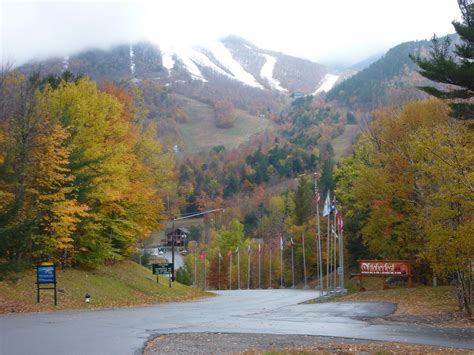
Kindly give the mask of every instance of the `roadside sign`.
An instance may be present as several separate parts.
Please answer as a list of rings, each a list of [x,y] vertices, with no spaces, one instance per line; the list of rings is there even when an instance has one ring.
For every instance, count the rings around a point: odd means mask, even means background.
[[[55,266],[53,265],[38,265],[37,268],[37,282],[40,284],[55,283],[56,281],[56,273]]]
[[[57,283],[56,278],[56,267],[53,263],[49,262],[45,262],[37,265],[36,270],[37,282],[36,280],[37,288],[37,303],[41,302],[40,301],[40,290],[54,290],[54,302],[57,306],[57,291],[56,287]],[[52,285],[52,287],[42,287],[39,285]]]
[[[152,266],[153,274],[160,275],[173,274],[174,270],[174,268],[173,263],[160,263],[158,264],[152,264]]]

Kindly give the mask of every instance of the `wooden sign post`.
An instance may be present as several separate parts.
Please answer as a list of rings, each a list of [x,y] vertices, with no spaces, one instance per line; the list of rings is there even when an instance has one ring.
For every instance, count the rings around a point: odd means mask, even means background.
[[[40,264],[36,268],[37,280],[36,285],[37,283],[37,303],[40,303],[40,290],[54,290],[54,303],[57,307],[57,294],[56,267],[53,263],[49,262],[45,262]],[[53,285],[53,287],[41,287],[41,285],[49,285]]]

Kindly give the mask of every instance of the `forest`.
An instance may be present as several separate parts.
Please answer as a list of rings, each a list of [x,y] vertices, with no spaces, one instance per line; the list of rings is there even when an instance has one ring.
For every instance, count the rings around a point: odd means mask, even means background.
[[[315,280],[331,261],[331,251],[322,250],[322,263],[316,257],[318,237],[328,244],[330,233],[344,237],[343,252],[347,271],[354,270],[357,259],[403,259],[412,262],[416,281],[427,284],[435,277],[442,283],[455,283],[461,311],[471,312],[469,276],[474,249],[474,173],[473,88],[474,44],[474,7],[460,0],[464,20],[453,23],[460,41],[433,38],[431,44],[414,42],[393,49],[366,71],[343,82],[324,97],[305,96],[288,100],[249,88],[230,92],[228,84],[217,85],[214,92],[198,92],[199,82],[184,81],[175,93],[185,93],[213,107],[217,127],[224,130],[235,124],[234,108],[244,108],[256,114],[265,112],[273,127],[255,134],[248,142],[230,150],[221,144],[207,151],[184,155],[172,153],[180,124],[188,119],[167,88],[152,81],[131,82],[101,80],[104,62],[93,68],[98,80],[64,71],[61,75],[47,76],[5,68],[0,75],[0,263],[21,266],[48,260],[66,267],[95,267],[133,256],[154,231],[164,230],[165,222],[188,213],[217,209],[221,212],[204,217],[204,227],[189,247],[185,268],[179,271],[178,280],[189,283],[198,262],[201,280],[212,288],[232,288],[248,283],[249,287],[292,285],[296,273],[298,283]],[[349,155],[336,161],[333,143],[350,125],[359,125],[360,133]],[[136,55],[144,61],[153,61],[157,53],[146,47]],[[319,222],[319,216],[330,193],[333,212]],[[409,67],[416,69],[422,79],[405,80]],[[258,263],[264,271],[262,277],[247,267]],[[149,70],[159,73],[162,65],[158,63]],[[430,46],[429,57],[419,45]],[[292,259],[295,272],[288,266]]]

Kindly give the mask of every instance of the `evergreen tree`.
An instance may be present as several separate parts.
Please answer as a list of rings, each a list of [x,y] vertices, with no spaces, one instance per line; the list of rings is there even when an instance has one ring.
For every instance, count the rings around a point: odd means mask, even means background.
[[[420,67],[420,74],[425,77],[436,82],[457,86],[453,89],[440,89],[430,86],[419,87],[420,89],[436,97],[449,101],[452,111],[452,116],[457,119],[464,120],[469,119],[474,117],[474,105],[471,100],[474,96],[474,0],[457,0],[462,14],[462,22],[453,21],[453,25],[457,34],[460,36],[461,44],[456,44],[453,51],[450,50],[451,40],[448,36],[442,44],[435,35],[432,42],[431,58],[426,59],[419,56],[410,56],[413,61]]]

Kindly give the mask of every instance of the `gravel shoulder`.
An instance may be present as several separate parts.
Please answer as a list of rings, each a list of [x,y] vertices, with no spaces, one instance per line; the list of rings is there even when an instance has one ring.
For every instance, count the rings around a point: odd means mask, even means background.
[[[171,354],[226,354],[233,353],[256,354],[264,353],[269,351],[273,354],[293,354],[310,353],[325,354],[334,353],[343,354],[362,353],[404,354],[408,353],[413,354],[474,354],[474,351],[459,349],[407,344],[392,342],[378,342],[345,338],[325,337],[301,335],[242,334],[223,333],[182,333],[161,335],[149,341],[144,350],[144,355]]]

